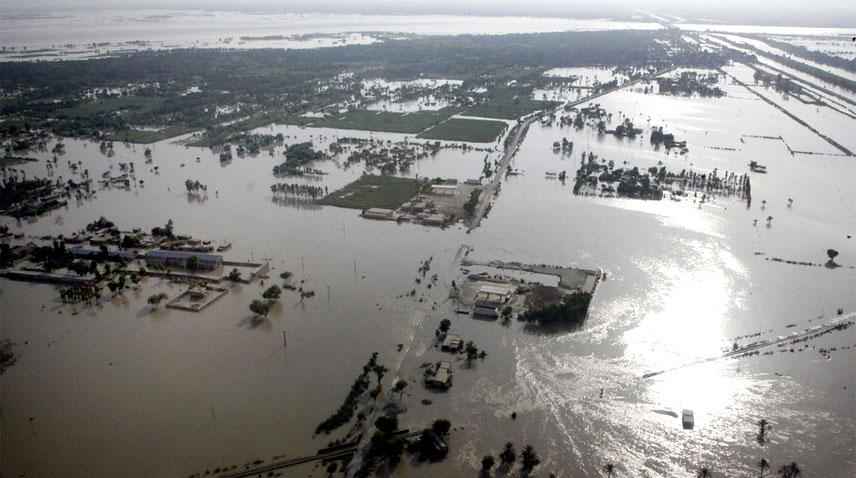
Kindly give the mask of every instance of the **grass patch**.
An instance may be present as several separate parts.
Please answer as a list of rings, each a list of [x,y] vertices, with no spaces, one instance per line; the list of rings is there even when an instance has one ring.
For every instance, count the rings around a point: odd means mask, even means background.
[[[151,143],[178,136],[194,131],[194,128],[182,126],[172,126],[158,131],[138,130],[120,131],[113,133],[107,135],[105,139],[109,141],[124,142],[146,144]]]
[[[138,113],[146,114],[162,107],[165,101],[164,98],[153,96],[121,96],[123,97],[101,99],[80,104],[74,107],[59,109],[56,114],[58,118],[91,118],[99,115],[108,114],[115,114],[120,111],[128,110],[132,110]]]
[[[457,141],[462,141],[486,143],[494,142],[507,126],[506,123],[495,121],[452,118],[417,135],[418,138]]]
[[[357,180],[323,198],[319,203],[325,205],[364,210],[373,207],[392,209],[396,209],[419,193],[422,185],[420,181],[413,179],[389,176],[364,175]]]
[[[534,100],[530,98],[531,90],[524,88],[499,88],[491,92],[489,101],[467,109],[464,114],[468,116],[473,116],[506,119],[515,119],[546,108],[551,108],[559,105],[560,103],[552,101],[544,101]]]
[[[419,133],[433,127],[459,112],[460,108],[449,107],[436,111],[424,111],[408,113],[399,113],[364,110],[359,110],[325,118],[316,118],[297,116],[289,117],[287,121],[290,124],[332,128],[415,134]]]

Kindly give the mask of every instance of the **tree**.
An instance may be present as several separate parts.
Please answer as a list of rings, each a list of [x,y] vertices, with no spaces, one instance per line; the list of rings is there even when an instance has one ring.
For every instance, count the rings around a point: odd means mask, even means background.
[[[472,341],[468,341],[465,345],[465,351],[468,362],[476,358],[477,358],[479,350]]]
[[[254,299],[249,306],[250,311],[254,313],[257,316],[262,316],[267,317],[270,309],[270,305],[257,299]]]
[[[398,419],[394,416],[381,416],[375,421],[375,425],[379,431],[387,435],[388,435],[395,431],[398,427]]]
[[[226,278],[230,281],[235,282],[236,282],[240,281],[241,277],[241,273],[237,268],[233,268],[233,269]]]
[[[778,471],[778,474],[784,478],[797,478],[803,475],[799,466],[796,462],[789,463],[791,464],[782,465]]]
[[[827,254],[829,258],[827,265],[833,265],[835,264],[834,260],[839,254],[839,252],[833,249],[827,249]]]
[[[157,293],[159,294],[154,294],[150,296],[147,300],[148,304],[152,305],[155,309],[156,308],[158,307],[160,303],[168,298],[167,294],[163,293]]]
[[[332,477],[332,476],[338,469],[338,463],[334,461],[329,463],[326,469],[326,471],[328,475],[328,477]]]
[[[763,477],[765,471],[769,469],[770,465],[767,459],[763,458],[759,461],[758,465],[760,469],[760,476]]]
[[[615,469],[615,468],[614,464],[610,463],[608,463],[603,466],[603,470],[607,475],[608,478],[611,478],[614,473]]]
[[[398,380],[395,384],[393,390],[393,392],[398,393],[400,398],[403,396],[403,392],[404,390],[408,385],[408,383],[404,380]]]
[[[191,256],[186,259],[186,264],[185,262],[186,269],[192,271],[196,270],[199,266],[199,260],[197,256]]]
[[[698,470],[697,474],[697,478],[707,478],[711,476],[710,474],[710,470],[706,467],[702,467]]]
[[[443,419],[438,419],[433,422],[432,427],[432,431],[438,435],[442,437],[446,436],[449,432],[451,428],[451,424],[449,420]]]
[[[767,420],[762,418],[757,424],[759,428],[757,435],[757,440],[759,444],[764,445],[766,441],[766,434],[771,428],[771,426]]]
[[[482,458],[481,462],[482,468],[482,472],[486,473],[490,471],[490,469],[494,466],[495,462],[494,456],[490,455],[486,455]]]
[[[531,470],[540,463],[540,459],[538,457],[536,453],[531,445],[527,445],[521,453],[521,460],[524,470]]]
[[[499,455],[501,463],[504,465],[514,463],[516,460],[517,455],[513,445],[511,442],[507,442],[503,450]]]
[[[270,301],[274,301],[278,300],[281,294],[281,288],[277,285],[273,285],[263,292],[262,297]]]

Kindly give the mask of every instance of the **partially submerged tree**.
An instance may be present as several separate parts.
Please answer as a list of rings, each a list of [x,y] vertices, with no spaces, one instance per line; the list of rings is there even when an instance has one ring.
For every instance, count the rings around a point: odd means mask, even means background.
[[[540,463],[540,459],[538,458],[537,454],[534,449],[531,445],[526,445],[526,446],[521,453],[521,462],[524,470],[531,470]]]
[[[161,292],[161,293],[151,295],[147,300],[148,304],[153,306],[153,308],[157,308],[160,304],[162,302],[168,298],[166,293]]]
[[[250,311],[254,313],[256,316],[260,316],[267,317],[270,310],[270,305],[258,299],[254,299],[249,306]]]
[[[263,292],[262,297],[270,301],[277,301],[281,294],[281,288],[277,285],[273,285]]]
[[[514,463],[516,461],[517,455],[512,442],[508,442],[499,456],[502,464],[505,465]]]

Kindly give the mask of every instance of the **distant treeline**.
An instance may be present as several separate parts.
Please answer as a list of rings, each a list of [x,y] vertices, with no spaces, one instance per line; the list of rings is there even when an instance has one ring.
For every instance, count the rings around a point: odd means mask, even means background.
[[[806,48],[806,47],[776,40],[769,37],[758,37],[758,39],[774,47],[794,55],[819,63],[843,69],[852,72],[856,71],[856,59],[849,59]]]
[[[71,136],[95,135],[105,131],[127,132],[135,125],[158,125],[165,127],[205,128],[228,121],[261,115],[292,115],[360,96],[359,78],[411,79],[421,77],[455,78],[476,84],[488,79],[496,85],[504,85],[503,79],[538,79],[546,68],[594,65],[661,67],[668,65],[714,67],[725,63],[719,53],[700,52],[685,45],[676,33],[664,30],[644,31],[573,32],[499,35],[430,36],[388,41],[367,45],[351,45],[328,48],[235,50],[195,49],[140,52],[121,56],[81,61],[36,62],[4,62],[0,86],[6,92],[19,92],[0,103],[1,133],[13,134],[29,126],[47,125],[55,132]],[[332,88],[319,88],[318,84],[344,72],[353,72],[355,81]],[[94,89],[133,86],[120,97],[99,92],[95,101],[91,94]],[[220,107],[241,104],[241,109],[222,112]]]

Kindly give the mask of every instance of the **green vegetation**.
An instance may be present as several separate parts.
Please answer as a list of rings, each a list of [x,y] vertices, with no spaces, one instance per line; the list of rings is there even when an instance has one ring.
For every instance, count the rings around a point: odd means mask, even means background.
[[[249,310],[256,316],[260,316],[267,317],[270,310],[270,305],[267,303],[257,299],[254,299],[249,306]]]
[[[474,107],[467,109],[465,113],[468,116],[473,116],[506,119],[516,119],[533,112],[557,106],[557,102],[533,100],[529,98],[527,89],[520,89],[517,94],[508,91],[504,91],[485,102]]]
[[[420,181],[413,179],[399,177],[370,175],[364,174],[359,179],[332,193],[320,200],[318,204],[364,210],[372,207],[392,209],[396,209],[419,193],[422,186]]]
[[[137,129],[121,130],[105,135],[104,139],[108,141],[119,141],[132,143],[147,144],[156,142],[171,138],[192,132],[194,128],[183,126],[173,126],[157,130],[141,130]]]
[[[324,152],[314,150],[311,142],[305,142],[296,144],[290,146],[285,153],[285,161],[279,165],[273,167],[273,174],[280,174],[291,175],[300,174],[298,169],[313,161],[327,159],[328,157]]]
[[[365,110],[358,110],[324,118],[318,118],[299,116],[291,116],[285,121],[290,124],[305,125],[342,129],[365,130],[415,134],[422,132],[439,124],[453,115],[460,112],[462,108],[448,107],[437,111],[424,111],[408,113],[400,113]]]
[[[157,293],[159,294],[154,294],[150,296],[147,300],[148,304],[153,306],[153,308],[157,308],[161,302],[168,298],[167,294],[163,293]]]
[[[520,320],[542,324],[558,322],[569,324],[577,324],[582,323],[587,314],[592,295],[584,292],[574,292],[564,297],[561,302],[547,305],[543,307],[533,310],[528,310],[520,316]]]
[[[343,128],[367,129],[415,134],[426,130],[464,109],[463,98],[447,98],[457,105],[435,112],[400,113],[360,111],[349,112],[325,119],[304,118],[299,115],[335,104],[344,105],[353,98],[362,100],[361,79],[382,77],[392,80],[409,80],[417,77],[462,79],[461,92],[484,86],[489,93],[476,95],[480,104],[466,114],[512,119],[549,105],[531,100],[531,89],[541,83],[540,72],[553,67],[583,66],[601,63],[605,58],[619,65],[661,68],[668,65],[716,67],[736,53],[699,52],[681,42],[679,33],[666,30],[489,35],[429,36],[392,39],[369,45],[350,45],[333,48],[233,50],[197,49],[145,51],[81,61],[4,63],[0,83],[1,90],[20,92],[0,104],[1,134],[44,127],[59,135],[148,142],[189,130],[206,130],[206,135],[193,145],[208,146],[219,144],[238,132],[280,121]],[[352,72],[354,76],[333,88],[322,88],[343,72]],[[142,125],[160,128],[160,132],[141,130]]]
[[[361,373],[354,382],[348,395],[343,403],[337,411],[317,426],[315,433],[318,434],[323,433],[328,434],[337,428],[350,421],[357,406],[357,401],[362,394],[367,390],[370,384],[370,375],[373,371],[377,376],[379,381],[386,369],[377,363],[377,352],[374,352],[368,362],[363,368]]]
[[[281,294],[281,288],[277,285],[273,285],[267,289],[263,292],[262,297],[270,301],[277,301]]]
[[[494,142],[507,126],[505,123],[496,121],[478,120],[452,118],[419,134],[417,138],[457,141],[482,142],[483,143]]]

